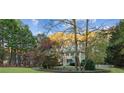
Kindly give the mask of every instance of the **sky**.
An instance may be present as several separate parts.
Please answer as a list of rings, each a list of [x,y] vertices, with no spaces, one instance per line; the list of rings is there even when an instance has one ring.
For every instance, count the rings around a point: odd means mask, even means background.
[[[48,32],[46,31],[48,30],[44,29],[44,25],[48,23],[49,21],[49,19],[22,19],[21,21],[26,25],[28,25],[30,29],[33,34],[34,35],[38,35],[36,34],[41,33]],[[118,24],[119,20],[120,19],[92,19],[90,20],[90,24],[91,24],[97,27],[98,27],[102,25],[106,28],[108,28],[114,25]]]

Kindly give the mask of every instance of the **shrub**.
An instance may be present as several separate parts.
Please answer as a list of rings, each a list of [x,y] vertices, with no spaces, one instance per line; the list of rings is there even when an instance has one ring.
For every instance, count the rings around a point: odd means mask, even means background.
[[[75,63],[70,63],[70,66],[75,66]]]
[[[81,62],[81,66],[84,66],[85,62],[85,60],[82,60]]]
[[[85,70],[95,70],[95,64],[92,60],[88,59],[86,63],[87,64],[85,65],[85,61],[86,60],[82,60],[81,65],[82,66],[84,66],[84,64],[85,66]]]
[[[75,66],[75,63],[72,59],[68,59],[67,62],[68,62],[70,66]]]
[[[44,69],[45,68],[46,70],[46,68],[49,69],[53,68],[53,67],[58,65],[58,58],[55,54],[51,54],[53,55],[46,56],[45,60],[42,65]]]

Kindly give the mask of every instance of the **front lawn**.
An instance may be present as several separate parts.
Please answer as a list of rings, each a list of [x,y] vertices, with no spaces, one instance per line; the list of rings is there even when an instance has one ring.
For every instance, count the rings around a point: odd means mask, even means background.
[[[109,68],[106,70],[110,70],[110,73],[124,73],[124,68],[118,68],[112,67],[114,68]]]
[[[34,70],[31,68],[17,67],[0,67],[0,73],[43,73],[45,71],[38,71]]]
[[[34,70],[31,68],[17,67],[0,67],[0,73],[47,73],[51,71],[44,71],[46,70],[42,71]],[[110,70],[110,73],[124,73],[124,68],[108,68],[104,70]],[[53,73],[54,73],[54,72],[53,71]],[[59,73],[59,72],[58,71],[58,73]],[[103,73],[104,73],[104,72],[103,71]]]

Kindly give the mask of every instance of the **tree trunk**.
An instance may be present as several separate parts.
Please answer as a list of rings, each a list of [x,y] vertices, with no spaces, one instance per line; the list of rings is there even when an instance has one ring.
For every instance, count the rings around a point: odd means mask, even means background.
[[[10,54],[9,65],[13,64],[12,63],[12,48],[10,48]]]
[[[74,34],[75,46],[75,64],[76,70],[80,70],[79,69],[81,70],[81,68],[79,60],[79,56],[78,49],[77,36],[77,28],[76,19],[71,19],[73,20],[73,24]]]
[[[87,63],[88,57],[88,29],[89,21],[90,20],[86,19],[86,30],[85,37],[86,35],[85,48],[85,63],[83,68],[85,71],[85,67]]]
[[[2,41],[1,46],[3,49],[2,50],[1,63],[3,64],[5,51],[4,50],[4,40],[2,36]]]

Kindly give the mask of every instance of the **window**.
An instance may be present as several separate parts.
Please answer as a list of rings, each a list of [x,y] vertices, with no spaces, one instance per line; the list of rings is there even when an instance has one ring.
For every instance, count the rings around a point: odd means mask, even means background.
[[[67,59],[67,63],[69,64],[74,62],[73,61],[72,59]]]

